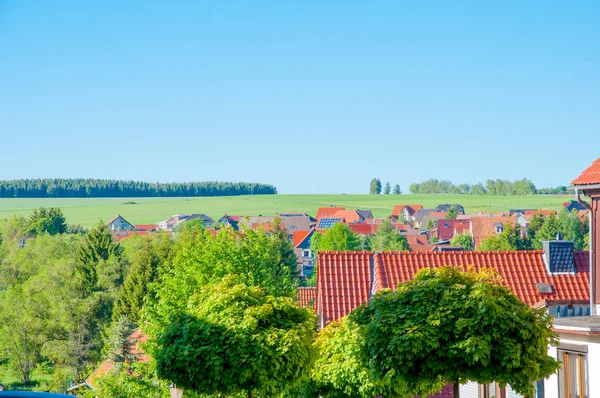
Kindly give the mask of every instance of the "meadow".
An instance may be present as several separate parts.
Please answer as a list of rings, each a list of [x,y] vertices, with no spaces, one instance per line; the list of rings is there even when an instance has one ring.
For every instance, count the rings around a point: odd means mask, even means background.
[[[119,214],[132,223],[138,224],[158,222],[178,213],[204,213],[216,220],[225,214],[236,215],[271,215],[288,212],[306,212],[314,216],[318,208],[334,205],[343,206],[349,209],[371,209],[376,217],[388,216],[395,204],[421,204],[425,207],[434,207],[441,203],[462,204],[467,213],[480,212],[494,212],[525,208],[542,209],[559,209],[562,203],[573,198],[572,196],[548,196],[544,195],[524,196],[426,195],[280,195],[177,198],[138,198],[34,199],[0,199],[0,219],[17,215],[28,216],[34,208],[45,207],[60,207],[65,215],[69,224],[79,224],[88,227],[102,220],[106,222]]]

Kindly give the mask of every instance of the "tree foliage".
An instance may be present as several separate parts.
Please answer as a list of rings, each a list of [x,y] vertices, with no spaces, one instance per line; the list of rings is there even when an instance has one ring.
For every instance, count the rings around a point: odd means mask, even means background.
[[[147,237],[142,237],[140,244],[134,252],[135,256],[132,260],[127,276],[117,298],[113,312],[113,319],[117,319],[123,316],[125,316],[135,324],[138,324],[142,314],[142,310],[145,300],[154,292],[152,288],[157,280],[159,266],[168,262],[172,255],[172,240],[165,234],[160,234],[154,241]]]
[[[393,192],[391,192],[395,195],[400,195],[402,193],[401,190],[400,185],[398,184],[396,184],[393,189]]]
[[[0,181],[0,198],[64,198],[113,197],[183,197],[206,196],[223,196],[277,194],[275,186],[265,184],[242,182],[238,183],[228,182],[196,182],[174,183],[154,183],[138,181],[126,181],[102,179],[18,179],[20,180]]]
[[[446,219],[456,219],[458,215],[458,211],[456,207],[454,206],[452,206],[449,210],[446,216]]]
[[[468,232],[464,232],[464,233],[454,235],[450,242],[451,246],[464,248],[463,249],[466,251],[470,251],[474,250],[474,243],[473,238]]]
[[[384,187],[383,194],[389,195],[391,192],[391,186],[389,182],[386,182],[385,186]]]
[[[479,246],[479,251],[503,251],[526,250],[530,250],[532,246],[531,244],[531,240],[521,232],[521,228],[518,224],[512,225],[509,223],[504,224],[504,231],[496,235],[492,235],[482,240],[481,244]]]
[[[29,220],[30,234],[35,236],[39,234],[46,233],[52,235],[65,233],[67,229],[66,219],[63,214],[60,208],[56,208],[52,207],[47,209],[42,207],[41,208],[33,210]]]
[[[371,377],[367,361],[364,360],[363,350],[366,345],[366,339],[356,323],[351,322],[346,317],[328,324],[319,334],[313,345],[318,349],[318,357],[313,368],[311,376],[314,392],[313,396],[319,396],[327,398],[347,398],[354,397],[371,398],[377,396],[389,396],[390,392],[380,385],[377,385]]]
[[[79,283],[79,288],[83,294],[89,294],[98,282],[98,269],[101,264],[105,264],[110,258],[119,259],[122,250],[118,244],[113,242],[112,236],[107,226],[101,220],[97,225],[89,230],[77,250],[75,254],[78,266],[76,276]]]
[[[537,194],[536,186],[529,180],[524,178],[520,180],[511,181],[499,179],[493,180],[487,180],[485,186],[481,183],[477,183],[472,186],[468,184],[460,184],[456,185],[449,181],[445,180],[430,179],[419,183],[414,183],[410,185],[409,190],[411,194],[461,194],[484,195],[500,195],[507,196],[514,195],[523,196]]]
[[[381,193],[382,189],[382,184],[379,178],[373,178],[370,183],[370,194],[377,195],[378,195]]]
[[[396,231],[390,221],[386,219],[379,227],[374,235],[370,240],[370,246],[372,250],[379,251],[410,251],[410,247],[405,236]]]
[[[314,360],[312,345],[316,322],[314,314],[310,309],[300,307],[294,298],[268,295],[263,289],[238,283],[234,276],[227,276],[222,282],[206,286],[191,296],[184,310],[171,315],[165,328],[158,327],[153,330],[157,345],[154,352],[159,376],[175,383],[184,389],[207,394],[223,394],[228,395],[243,392],[255,392],[266,395],[272,395],[286,390],[299,381],[308,378],[311,364]]]
[[[465,383],[469,381],[485,384],[496,382],[502,387],[509,385],[520,394],[531,394],[534,381],[547,377],[559,368],[559,363],[547,354],[547,345],[557,342],[552,331],[551,317],[545,310],[532,308],[523,303],[506,288],[498,284],[497,277],[492,271],[464,272],[452,267],[435,268],[419,271],[413,280],[400,284],[397,291],[385,290],[350,314],[350,321],[361,325],[366,337],[363,353],[367,358],[375,383],[392,388],[399,396],[425,395],[437,392],[446,384]]]
[[[315,233],[311,240],[311,249],[315,254],[319,251],[349,251],[358,250],[360,246],[360,241],[356,233],[354,233],[348,225],[343,223],[337,223],[323,233]]]

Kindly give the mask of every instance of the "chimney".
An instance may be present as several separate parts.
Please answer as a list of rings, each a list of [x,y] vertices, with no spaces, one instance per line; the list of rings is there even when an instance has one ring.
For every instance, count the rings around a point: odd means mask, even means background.
[[[589,210],[589,218],[590,276],[590,293],[591,315],[600,315],[600,158],[593,162],[591,166],[584,170],[579,177],[572,181],[577,201],[587,209]],[[585,202],[581,197],[581,193],[590,199],[590,203]]]
[[[543,241],[544,257],[544,261],[548,272],[552,274],[571,273],[576,273],[574,254],[574,246],[572,241],[565,241],[557,239],[553,241]],[[558,239],[560,236],[556,235]]]

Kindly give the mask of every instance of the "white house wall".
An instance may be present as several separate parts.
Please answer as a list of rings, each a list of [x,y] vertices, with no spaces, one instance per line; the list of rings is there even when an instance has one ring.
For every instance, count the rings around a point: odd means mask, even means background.
[[[560,341],[566,344],[582,345],[586,345],[588,349],[587,357],[588,365],[588,381],[589,379],[588,392],[590,398],[600,397],[600,336],[591,336],[567,334],[560,334]],[[545,380],[545,398],[559,398],[558,383],[558,378],[557,374],[553,374],[549,378]],[[557,347],[549,347],[549,355],[557,359]]]

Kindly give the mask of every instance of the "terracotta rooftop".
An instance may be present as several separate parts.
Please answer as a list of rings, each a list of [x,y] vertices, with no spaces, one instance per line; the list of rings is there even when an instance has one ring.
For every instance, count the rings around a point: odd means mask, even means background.
[[[414,215],[417,211],[423,208],[423,206],[421,205],[411,204],[413,205],[395,205],[392,211],[392,215],[394,216],[398,216],[405,207],[407,207],[410,215]]]
[[[314,217],[318,220],[324,217],[330,217],[338,211],[342,210],[346,210],[345,209],[344,207],[322,207],[317,210],[316,217]]]
[[[293,236],[293,243],[294,247],[298,247],[306,238],[311,232],[311,230],[307,231],[294,231]]]
[[[395,288],[398,283],[410,280],[420,269],[444,266],[459,266],[466,270],[471,264],[476,271],[485,268],[495,269],[500,275],[503,283],[523,302],[532,306],[544,300],[589,300],[589,257],[587,252],[574,252],[576,273],[552,274],[548,273],[543,258],[543,251],[514,251],[507,252],[392,252],[384,253],[362,252],[320,252],[318,260],[319,265],[317,285],[318,311],[322,318],[322,325],[347,315],[361,304],[369,300],[372,295],[385,288]],[[536,283],[550,283],[553,287],[553,293],[539,294]]]
[[[512,225],[516,224],[514,218],[506,216],[497,216],[491,217],[475,217],[471,219],[471,227],[470,231],[473,238],[474,242],[477,247],[481,244],[482,240],[492,235],[496,235],[495,228],[497,223],[504,225],[504,224],[509,223]]]
[[[298,287],[298,293],[297,297],[302,307],[307,307],[310,305],[312,305],[314,309],[316,305],[316,287]]]
[[[376,224],[363,222],[361,223],[350,224],[349,226],[352,231],[357,234],[364,235],[374,235],[378,228],[379,228],[380,224]]]
[[[600,184],[600,158],[599,158],[593,162],[592,165],[582,172],[580,176],[571,182],[572,185],[587,185]]]

